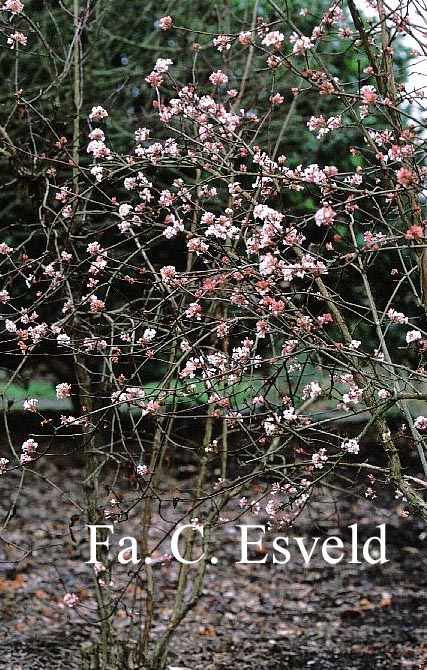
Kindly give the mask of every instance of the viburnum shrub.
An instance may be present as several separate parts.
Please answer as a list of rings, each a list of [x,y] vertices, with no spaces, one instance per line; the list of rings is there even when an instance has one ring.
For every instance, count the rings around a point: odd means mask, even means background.
[[[207,560],[179,566],[170,616],[161,630],[156,629],[157,565],[169,564],[168,539],[179,523],[203,524],[205,547],[214,528],[246,511],[267,516],[270,528],[283,528],[295,521],[318,488],[324,488],[343,469],[365,472],[367,498],[392,494],[408,503],[403,514],[417,513],[427,520],[425,417],[427,268],[426,250],[424,92],[411,84],[407,68],[425,53],[425,35],[410,12],[411,4],[335,2],[319,16],[311,9],[272,2],[256,3],[246,26],[236,11],[225,32],[195,31],[188,67],[183,69],[170,48],[140,77],[152,111],[134,129],[125,152],[115,150],[114,130],[125,110],[110,104],[114,94],[87,106],[82,93],[85,74],[84,34],[97,19],[98,2],[75,2],[67,11],[75,28],[61,68],[24,2],[8,0],[1,7],[5,48],[9,47],[12,112],[5,115],[0,130],[4,156],[37,167],[36,217],[22,225],[7,224],[1,242],[1,340],[10,384],[42,358],[56,373],[57,400],[73,399],[73,413],[48,422],[40,408],[43,398],[27,398],[22,410],[38,415],[44,431],[30,434],[20,447],[10,438],[14,455],[0,460],[3,477],[16,470],[37,470],[55,443],[70,443],[84,454],[85,524],[117,523],[132,514],[141,516],[141,554],[154,560],[135,564],[115,582],[117,566],[104,551],[93,570],[97,607],[91,618],[100,621],[100,642],[89,649],[85,667],[114,668],[133,663],[117,641],[113,615],[127,588],[135,586],[130,639],[136,640],[138,661],[153,669],[164,668],[171,635],[201,595]],[[41,93],[27,93],[19,84],[26,53],[42,49],[52,61],[52,81]],[[162,473],[178,469],[185,458],[196,465],[196,484],[176,503],[163,483]],[[58,107],[43,109],[43,96],[70,83],[74,106],[63,131],[58,132]],[[187,29],[165,14],[156,25],[165,46],[179,40]],[[122,501],[105,496],[104,484],[128,475]],[[82,605],[75,593],[65,593],[64,604],[79,609]],[[417,455],[410,468],[400,460],[410,447]],[[183,553],[190,560],[196,538],[190,535]],[[376,436],[368,451],[361,448],[367,433]],[[157,517],[159,506],[166,521],[160,532]],[[253,498],[254,483],[264,492]]]

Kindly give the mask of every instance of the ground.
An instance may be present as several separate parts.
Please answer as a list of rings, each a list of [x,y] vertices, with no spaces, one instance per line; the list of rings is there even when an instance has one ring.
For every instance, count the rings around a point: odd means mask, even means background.
[[[184,622],[172,643],[169,661],[170,668],[216,670],[236,668],[240,670],[341,669],[345,670],[419,668],[427,667],[427,594],[426,529],[415,517],[400,518],[392,503],[385,507],[359,498],[351,500],[346,497],[333,508],[325,497],[316,503],[318,508],[302,518],[299,533],[309,537],[322,534],[327,525],[329,531],[348,539],[348,525],[357,521],[366,533],[374,534],[376,524],[387,523],[388,564],[372,566],[343,563],[330,567],[318,556],[308,569],[296,558],[288,566],[260,565],[238,565],[239,536],[234,524],[225,527],[216,537],[215,548],[218,564],[209,566],[202,599]],[[87,546],[79,543],[79,521],[68,527],[73,514],[78,514],[78,491],[82,476],[81,468],[72,464],[64,470],[53,463],[29,471],[3,538],[8,540],[0,545],[0,670],[79,670],[79,645],[96,633],[97,624],[92,622],[90,584],[85,563]],[[175,589],[176,568],[171,564],[157,568],[156,577],[159,581],[159,613],[155,621],[156,631],[163,628],[170,614],[170,597]],[[16,472],[0,478],[2,517],[14,502],[20,475]],[[118,627],[124,636],[130,623],[124,598],[116,613]],[[81,607],[72,610],[64,606],[63,595],[69,591],[79,593]],[[183,488],[183,484],[166,479],[165,487]],[[321,504],[323,511],[322,529],[315,523]],[[261,517],[244,523],[264,523]],[[143,598],[145,584],[142,580],[139,595]]]

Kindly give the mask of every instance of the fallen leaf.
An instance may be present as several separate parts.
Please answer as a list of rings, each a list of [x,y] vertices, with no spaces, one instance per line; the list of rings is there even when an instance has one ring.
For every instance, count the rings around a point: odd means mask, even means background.
[[[207,625],[200,626],[199,629],[199,634],[206,637],[212,637],[210,638],[216,637],[216,631],[213,625],[209,624],[205,624]]]
[[[387,607],[391,606],[392,602],[392,598],[391,594],[387,593],[383,593],[382,596],[381,600],[379,604],[380,607]]]
[[[16,574],[18,575],[14,578],[16,579],[8,580],[4,581],[0,580],[0,590],[6,590],[4,591],[17,589],[23,586],[24,580],[24,578],[22,574]]]

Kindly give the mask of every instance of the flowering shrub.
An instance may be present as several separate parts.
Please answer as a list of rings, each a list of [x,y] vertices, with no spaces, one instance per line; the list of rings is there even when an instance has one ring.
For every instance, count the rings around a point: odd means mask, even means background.
[[[221,522],[224,509],[230,515],[244,509],[267,516],[271,528],[283,528],[294,522],[315,491],[340,470],[357,467],[366,471],[366,496],[373,498],[390,487],[407,501],[408,509],[427,519],[425,416],[414,416],[413,403],[425,402],[427,341],[425,325],[427,263],[425,249],[423,95],[394,74],[395,37],[407,33],[424,43],[402,6],[394,11],[380,0],[369,4],[376,20],[369,24],[352,0],[336,3],[314,18],[304,8],[293,16],[270,1],[271,10],[228,33],[200,34],[204,49],[219,66],[198,75],[198,43],[194,45],[194,75],[182,79],[175,58],[157,58],[144,77],[153,112],[135,132],[126,152],[118,152],[110,136],[118,110],[110,109],[108,97],[87,108],[80,91],[84,70],[79,38],[87,17],[75,11],[76,38],[71,45],[75,109],[84,111],[61,135],[16,82],[16,104],[32,129],[33,117],[53,135],[50,151],[40,152],[38,133],[27,146],[17,146],[9,136],[8,119],[1,131],[6,153],[13,159],[25,154],[40,166],[43,182],[36,222],[18,230],[11,223],[0,243],[2,348],[23,370],[44,354],[66,361],[70,375],[56,379],[57,400],[73,400],[73,413],[50,422],[50,441],[36,434],[25,439],[17,459],[0,459],[0,475],[39,462],[64,432],[80,443],[85,454],[87,522],[97,524],[107,517],[119,520],[116,500],[108,512],[99,489],[107,466],[132,472],[132,492],[143,512],[142,543],[146,557],[161,546],[161,563],[170,560],[164,549],[168,534],[152,547],[150,531],[154,492],[160,491],[161,467],[169,454],[191,446],[198,473],[194,496],[179,521],[203,520],[208,529]],[[171,635],[200,596],[206,561],[200,562],[190,595],[185,591],[191,576],[187,565],[181,566],[176,599],[165,632],[151,640],[155,594],[153,566],[146,562],[131,575],[134,580],[145,570],[148,583],[140,643],[147,667],[163,668]],[[4,5],[4,45],[11,45],[18,69],[22,51],[43,40],[21,2],[9,0]],[[98,608],[106,639],[114,639],[110,617],[118,597],[103,574],[113,569],[104,552],[95,572]],[[357,73],[339,72],[330,53],[355,49],[362,69]],[[385,465],[379,469],[363,451],[363,438],[372,427]],[[399,436],[419,455],[417,469],[402,471]],[[157,20],[164,40],[181,30],[170,15]],[[46,424],[41,398],[28,398],[22,407]],[[250,76],[263,76],[265,92],[250,105]],[[251,482],[267,482],[271,496],[249,501]],[[332,164],[323,164],[321,147],[324,142],[339,146]],[[79,596],[65,593],[65,606],[79,609]],[[342,420],[352,416],[356,434],[347,434]],[[182,438],[180,426],[194,424],[194,436]],[[286,151],[298,135],[303,138],[298,153]],[[187,542],[186,556],[191,557],[192,541]]]

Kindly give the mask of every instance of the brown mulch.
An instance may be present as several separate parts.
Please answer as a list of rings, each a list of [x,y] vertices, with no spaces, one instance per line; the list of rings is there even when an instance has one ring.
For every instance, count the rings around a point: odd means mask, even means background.
[[[306,536],[321,535],[327,528],[345,537],[348,525],[358,520],[366,535],[374,533],[376,524],[387,523],[389,563],[381,566],[341,564],[335,567],[327,565],[318,558],[306,569],[297,558],[287,566],[261,565],[238,565],[238,535],[233,522],[218,533],[215,545],[216,566],[209,566],[202,599],[184,622],[171,644],[170,667],[209,670],[278,670],[312,668],[323,670],[427,668],[427,544],[425,527],[415,518],[398,518],[392,502],[382,508],[360,498],[352,502],[345,497],[336,507],[329,509],[325,500],[317,502],[325,521],[320,531],[309,512],[302,517],[297,534]],[[53,464],[39,463],[41,477],[28,473],[14,507],[13,515],[0,541],[0,670],[78,670],[80,643],[96,634],[90,578],[85,562],[87,555],[83,522],[78,520],[69,530],[70,519],[77,510],[71,501],[79,502],[79,487],[82,477],[81,469],[70,464],[65,470]],[[159,568],[156,573],[159,584],[158,614],[154,624],[160,631],[170,616],[170,604],[175,586],[177,566],[171,563]],[[14,503],[20,476],[17,472],[0,478],[0,503],[2,518]],[[118,628],[124,637],[131,621],[127,614],[128,602],[126,593],[119,603],[115,615]],[[68,591],[79,593],[81,605],[73,611],[63,605],[63,595]],[[123,526],[119,535],[130,534],[140,523],[137,511]],[[184,485],[165,476],[165,486],[175,490]],[[117,572],[114,588],[117,593],[126,573]],[[266,523],[262,516],[242,521],[257,524]],[[139,593],[143,600],[144,586],[143,575]],[[45,478],[55,482],[59,489],[53,488]]]

